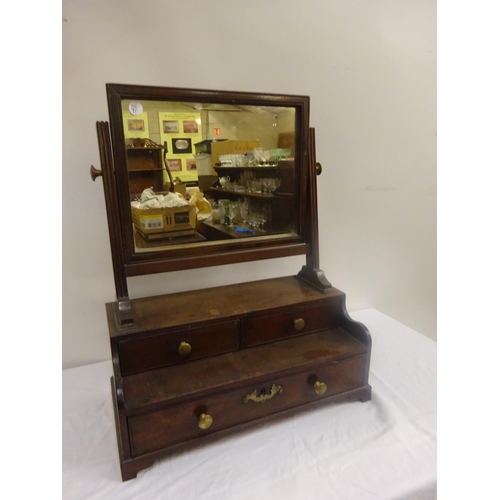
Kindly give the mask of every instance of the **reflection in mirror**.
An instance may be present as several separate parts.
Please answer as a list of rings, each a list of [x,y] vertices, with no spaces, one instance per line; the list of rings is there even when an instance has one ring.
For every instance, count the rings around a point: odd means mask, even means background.
[[[297,235],[298,227],[295,205],[297,198],[297,175],[295,163],[296,115],[294,107],[267,106],[123,99],[121,103],[126,152],[129,193],[132,213],[135,252],[139,253],[163,250],[177,246],[239,242],[256,238],[262,239]]]

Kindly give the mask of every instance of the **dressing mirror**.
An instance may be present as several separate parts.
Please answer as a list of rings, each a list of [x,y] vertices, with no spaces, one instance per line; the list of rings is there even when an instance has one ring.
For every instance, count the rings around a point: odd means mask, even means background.
[[[114,206],[108,207],[108,216],[113,218],[115,249],[127,276],[209,266],[307,253],[306,228],[309,154],[308,142],[309,97],[301,96],[106,84],[110,122],[99,122],[98,129],[102,164],[109,164],[109,176],[103,173],[105,187]]]
[[[127,480],[179,446],[207,439],[310,406],[354,399],[366,402],[372,396],[368,381],[371,341],[365,326],[354,322],[347,316],[344,293],[330,285],[319,266],[316,176],[322,170],[315,158],[314,129],[309,128],[309,97],[107,84],[110,121],[97,123],[102,173],[91,167],[92,178],[102,174],[106,205],[117,300],[106,304],[113,368],[111,387],[122,480]],[[305,266],[295,275],[132,299],[128,297],[127,279],[132,276],[304,254]]]

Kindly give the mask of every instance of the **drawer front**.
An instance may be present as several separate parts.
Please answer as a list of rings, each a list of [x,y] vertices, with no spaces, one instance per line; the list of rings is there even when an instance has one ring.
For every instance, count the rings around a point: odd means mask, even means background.
[[[295,335],[317,331],[332,326],[335,314],[335,308],[333,304],[325,305],[311,308],[280,313],[273,315],[252,318],[249,322],[247,334],[247,346],[253,346],[264,343],[287,338]]]
[[[128,418],[132,456],[138,456],[190,440],[217,431],[257,419],[291,408],[364,386],[365,354],[293,375],[274,378],[236,390],[170,406],[161,410]]]
[[[205,357],[237,350],[239,346],[239,320],[214,324],[201,327],[154,335],[139,339],[121,341],[118,346],[120,357],[120,363],[122,375],[126,375],[164,366],[171,365]]]

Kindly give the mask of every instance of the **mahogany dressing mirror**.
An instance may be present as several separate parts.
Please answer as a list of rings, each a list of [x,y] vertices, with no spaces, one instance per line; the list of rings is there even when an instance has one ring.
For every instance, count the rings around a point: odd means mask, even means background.
[[[322,170],[315,157],[314,129],[309,127],[309,97],[299,96],[107,84],[110,121],[96,123],[102,172],[91,167],[92,179],[102,174],[117,300],[106,304],[113,371],[111,386],[120,467],[123,480],[133,479],[138,472],[181,447],[225,435],[283,414],[340,401],[368,401],[372,395],[368,379],[372,338],[365,326],[351,320],[346,309],[345,294],[330,284],[319,267],[316,177]],[[294,275],[147,297],[129,298],[127,279],[133,276],[290,256],[305,255],[305,265]]]
[[[128,302],[127,278],[133,276],[304,254],[308,257],[305,274],[313,270],[317,282],[317,227],[315,185],[314,130],[309,128],[309,97],[304,96],[205,90],[114,84],[106,84],[110,123],[98,121],[97,126],[118,303]],[[93,179],[102,173],[91,167]]]

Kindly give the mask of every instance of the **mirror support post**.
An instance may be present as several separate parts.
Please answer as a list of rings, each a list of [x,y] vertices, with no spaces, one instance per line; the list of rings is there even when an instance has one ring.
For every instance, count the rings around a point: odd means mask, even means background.
[[[317,184],[316,177],[318,173],[317,168],[315,145],[315,129],[310,127],[308,137],[308,173],[307,177],[308,181],[308,203],[306,209],[306,237],[309,248],[306,258],[306,264],[300,271],[297,276],[320,290],[324,290],[332,287],[319,265],[319,233],[318,220],[317,197]]]
[[[128,296],[128,289],[126,277],[123,250],[121,244],[121,231],[118,202],[114,185],[114,178],[109,126],[108,122],[97,122],[96,124],[104,190],[110,242],[117,302],[116,312],[119,323],[122,327],[131,326],[135,325],[131,303]]]

